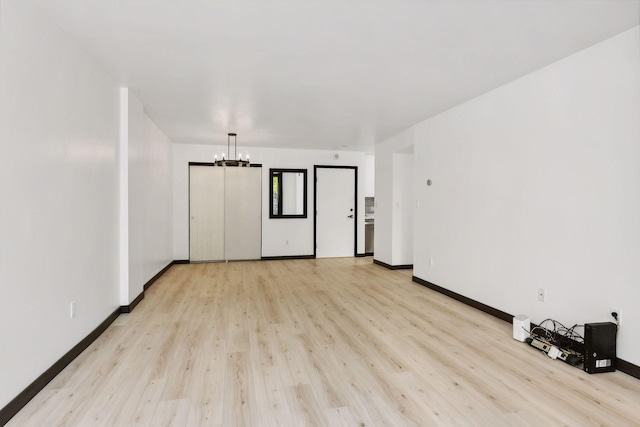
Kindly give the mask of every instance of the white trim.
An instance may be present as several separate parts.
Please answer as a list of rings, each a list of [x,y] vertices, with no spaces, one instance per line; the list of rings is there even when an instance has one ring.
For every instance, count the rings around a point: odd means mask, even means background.
[[[130,303],[129,298],[129,220],[128,213],[129,209],[128,202],[128,155],[129,137],[128,133],[129,97],[129,92],[128,88],[120,88],[120,127],[119,150],[119,250],[120,296],[120,305],[127,305]]]

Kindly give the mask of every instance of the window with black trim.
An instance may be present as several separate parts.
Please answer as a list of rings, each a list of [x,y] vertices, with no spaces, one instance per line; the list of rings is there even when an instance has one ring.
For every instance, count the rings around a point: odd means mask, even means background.
[[[271,189],[270,208],[270,218],[307,218],[307,169],[270,169],[270,185]]]

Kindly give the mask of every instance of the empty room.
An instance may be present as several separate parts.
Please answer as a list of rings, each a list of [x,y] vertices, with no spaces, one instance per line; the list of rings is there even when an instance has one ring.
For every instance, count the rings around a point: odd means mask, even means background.
[[[640,145],[640,0],[427,0],[423,1],[159,0],[0,0],[0,426],[39,426],[636,426],[640,425]]]

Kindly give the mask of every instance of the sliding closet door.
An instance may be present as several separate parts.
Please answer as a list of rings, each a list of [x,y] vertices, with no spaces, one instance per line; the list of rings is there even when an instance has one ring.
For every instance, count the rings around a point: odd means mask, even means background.
[[[227,260],[261,259],[261,180],[261,168],[239,167],[241,168],[226,168],[225,221],[225,252]]]
[[[224,235],[225,213],[224,203],[225,189],[224,168],[207,166],[189,165],[190,179],[190,261],[212,261],[225,259]]]

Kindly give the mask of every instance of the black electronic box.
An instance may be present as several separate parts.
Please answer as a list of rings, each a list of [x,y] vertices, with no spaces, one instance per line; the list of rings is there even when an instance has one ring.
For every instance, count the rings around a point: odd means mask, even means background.
[[[588,323],[584,325],[584,343],[585,347],[584,362],[584,371],[591,373],[611,372],[616,370],[616,346],[617,324],[609,322],[602,322],[600,323]]]

